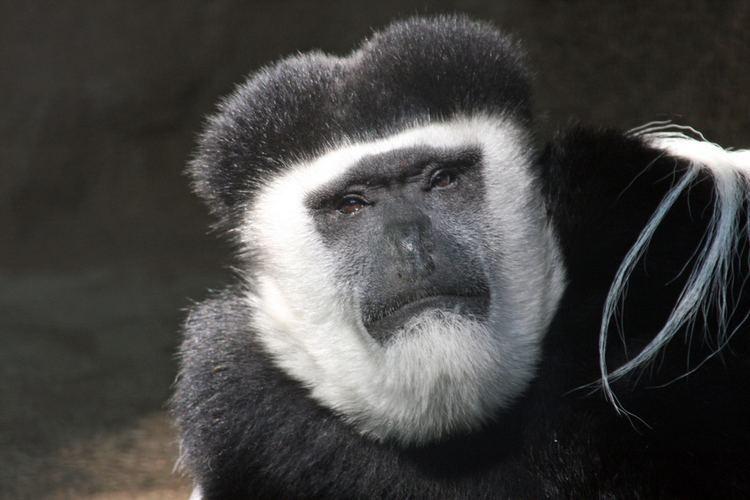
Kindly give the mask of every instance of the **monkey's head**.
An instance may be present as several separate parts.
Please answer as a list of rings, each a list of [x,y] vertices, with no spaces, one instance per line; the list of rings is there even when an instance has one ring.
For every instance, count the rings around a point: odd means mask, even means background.
[[[462,18],[416,19],[392,25],[345,58],[316,53],[289,58],[258,72],[226,99],[209,122],[191,169],[197,191],[240,243],[253,332],[277,367],[309,389],[310,396],[370,437],[413,445],[478,427],[521,394],[534,376],[543,339],[564,288],[564,271],[534,169],[528,129],[530,117],[526,74],[514,44],[489,26]]]

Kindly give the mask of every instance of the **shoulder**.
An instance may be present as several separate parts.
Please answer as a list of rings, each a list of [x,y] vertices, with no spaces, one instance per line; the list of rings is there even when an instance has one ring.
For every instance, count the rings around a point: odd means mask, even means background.
[[[307,390],[276,367],[258,342],[243,293],[238,287],[230,287],[191,308],[184,329],[184,338],[180,353],[181,370],[177,380],[172,406],[182,438],[182,465],[192,472],[205,498],[245,498],[249,492],[258,497],[288,496],[303,497],[321,495],[335,486],[343,491],[366,491],[358,484],[367,479],[374,486],[373,477],[365,474],[374,453],[379,454],[380,467],[386,467],[392,457],[357,434],[332,413],[316,404],[307,394]]]

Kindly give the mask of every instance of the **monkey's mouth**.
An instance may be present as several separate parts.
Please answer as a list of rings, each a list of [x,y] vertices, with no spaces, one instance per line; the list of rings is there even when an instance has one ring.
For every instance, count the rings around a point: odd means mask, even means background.
[[[384,343],[391,339],[400,328],[410,320],[429,310],[434,310],[454,313],[480,320],[487,319],[490,301],[489,290],[481,289],[416,294],[398,297],[379,307],[370,307],[365,310],[363,316],[364,324],[369,334],[380,343]]]

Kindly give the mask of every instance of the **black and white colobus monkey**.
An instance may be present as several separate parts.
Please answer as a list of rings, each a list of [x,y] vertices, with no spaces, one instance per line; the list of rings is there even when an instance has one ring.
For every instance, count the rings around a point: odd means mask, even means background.
[[[750,497],[750,378],[748,273],[750,151],[726,151],[673,126],[658,124],[624,133],[576,128],[557,135],[543,151],[533,149],[527,75],[516,44],[486,24],[457,16],[401,21],[376,34],[346,58],[311,52],[285,59],[256,73],[227,98],[209,121],[190,169],[196,190],[241,246],[239,282],[193,308],[187,320],[173,407],[181,434],[182,463],[196,481],[195,498],[373,497],[378,498],[555,498]]]

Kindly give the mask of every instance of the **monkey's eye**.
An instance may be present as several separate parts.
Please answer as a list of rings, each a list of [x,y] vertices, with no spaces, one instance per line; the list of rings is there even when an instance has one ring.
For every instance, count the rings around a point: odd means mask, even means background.
[[[440,189],[448,188],[456,183],[457,179],[456,173],[450,169],[442,169],[435,172],[432,176],[430,180],[430,188],[433,189],[435,188]]]
[[[357,212],[370,204],[362,197],[358,195],[353,194],[349,194],[342,197],[339,202],[336,208],[340,213],[347,215],[351,215]]]

